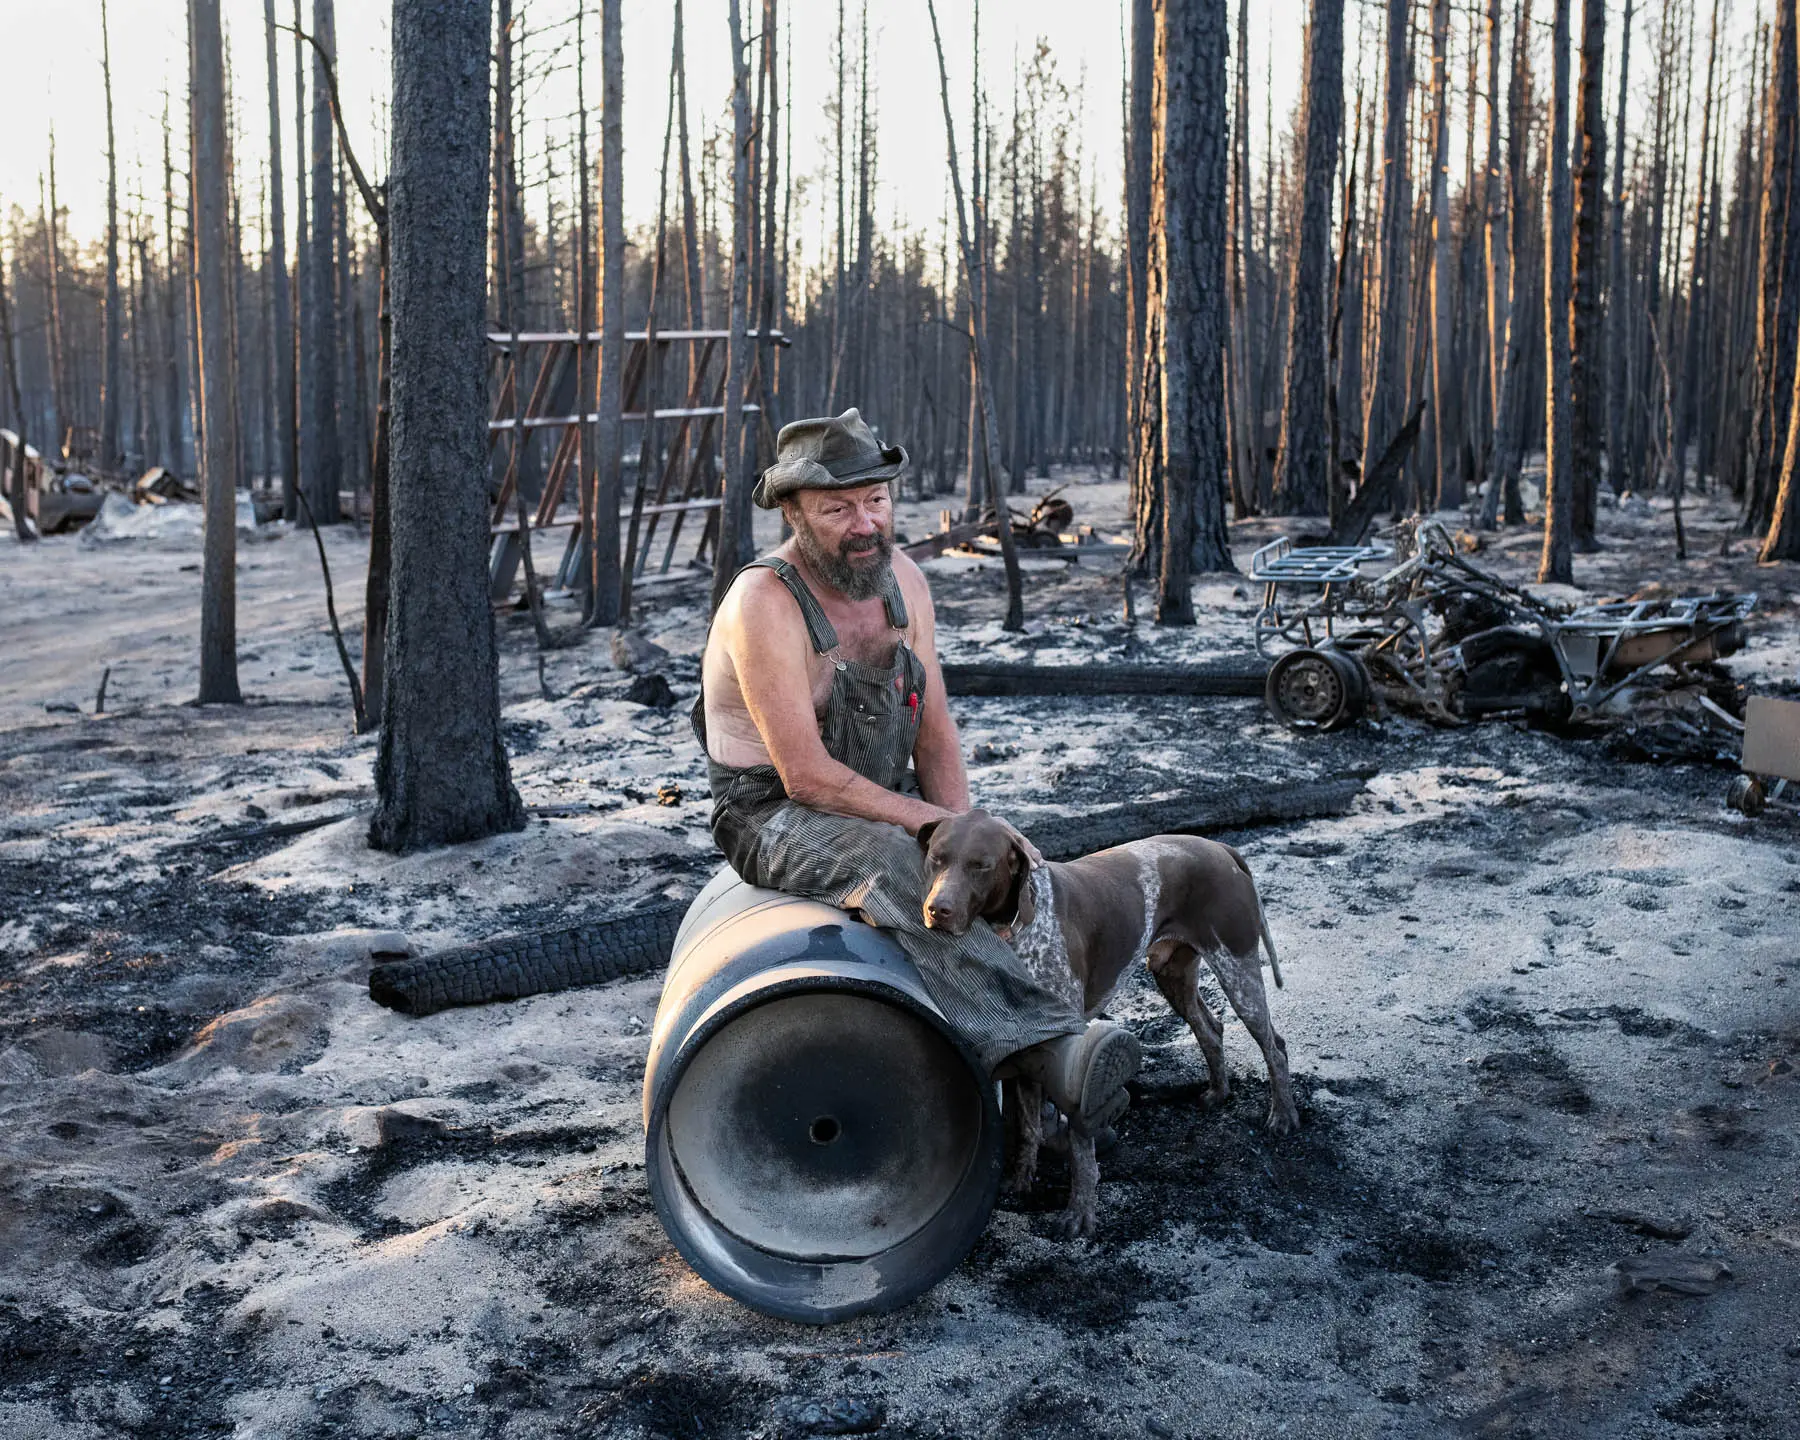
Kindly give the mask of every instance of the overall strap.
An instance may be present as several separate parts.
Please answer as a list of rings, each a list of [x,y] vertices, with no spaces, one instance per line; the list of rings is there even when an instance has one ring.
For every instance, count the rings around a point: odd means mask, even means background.
[[[801,610],[807,628],[809,640],[818,655],[828,656],[838,648],[839,640],[836,630],[824,613],[817,599],[795,567],[778,556],[765,556],[751,562],[746,568],[766,568],[773,571],[790,592]]]
[[[892,629],[903,631],[908,627],[909,619],[897,577],[890,567],[881,594],[888,622]]]

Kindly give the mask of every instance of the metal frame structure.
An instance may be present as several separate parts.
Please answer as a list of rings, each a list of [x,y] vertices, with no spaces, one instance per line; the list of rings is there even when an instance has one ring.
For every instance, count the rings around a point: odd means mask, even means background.
[[[1606,704],[1660,668],[1701,662],[1736,649],[1758,597],[1753,593],[1612,602],[1562,613],[1468,562],[1440,522],[1422,519],[1383,533],[1396,541],[1392,550],[1379,546],[1296,548],[1284,537],[1254,552],[1250,575],[1266,587],[1253,627],[1257,653],[1272,662],[1268,695],[1271,708],[1294,724],[1295,712],[1282,699],[1301,701],[1300,712],[1337,697],[1332,716],[1317,720],[1318,729],[1349,721],[1358,679],[1326,651],[1349,659],[1361,673],[1361,685],[1445,723],[1461,723],[1453,682],[1463,668],[1462,646],[1473,634],[1446,641],[1444,624],[1429,617],[1460,598],[1481,601],[1506,620],[1489,631],[1512,627],[1543,639],[1555,660],[1569,704],[1569,721],[1597,720]],[[1403,558],[1382,573],[1366,576],[1363,567],[1398,554]]]
[[[690,513],[705,516],[694,559],[700,560],[716,540],[716,514],[722,502],[714,456],[716,422],[724,415],[725,365],[712,362],[731,334],[725,330],[651,329],[627,332],[620,419],[645,425],[630,505],[618,516],[625,531],[624,569],[635,580],[646,572],[650,547],[663,515],[673,516],[656,574],[667,575],[684,522]],[[500,331],[488,334],[495,377],[493,413],[488,422],[490,454],[502,437],[523,434],[527,446],[535,430],[559,431],[539,495],[526,521],[526,530],[568,529],[553,584],[574,587],[588,554],[575,484],[576,510],[563,509],[571,469],[579,473],[583,436],[601,417],[597,412],[565,413],[580,402],[574,395],[582,348],[599,346],[602,332],[534,331],[516,336]],[[519,465],[512,462],[495,496],[491,513],[490,594],[498,602],[513,590],[522,552],[515,495]],[[675,343],[691,347],[683,405],[659,409],[656,384]],[[662,421],[676,423],[654,487],[648,485],[646,472],[663,452],[656,429]],[[525,405],[518,404],[518,375],[531,370],[527,357],[541,351]],[[750,330],[749,340],[783,346],[791,343],[782,332]],[[745,403],[743,414],[761,416],[759,404]]]

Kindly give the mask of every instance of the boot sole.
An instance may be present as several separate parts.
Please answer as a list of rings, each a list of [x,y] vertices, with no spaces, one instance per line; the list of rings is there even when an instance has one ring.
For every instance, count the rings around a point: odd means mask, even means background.
[[[1141,1062],[1141,1046],[1133,1033],[1120,1027],[1110,1029],[1095,1042],[1082,1079],[1079,1115],[1069,1117],[1083,1135],[1093,1135],[1120,1117],[1129,1106],[1129,1096],[1124,1087],[1138,1072]]]

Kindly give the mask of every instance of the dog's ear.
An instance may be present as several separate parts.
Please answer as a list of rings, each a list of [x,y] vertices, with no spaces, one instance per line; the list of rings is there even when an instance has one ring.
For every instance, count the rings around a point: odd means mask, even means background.
[[[1013,867],[1012,896],[1014,918],[1011,923],[1013,929],[1018,932],[1027,929],[1035,917],[1035,903],[1032,886],[1030,861],[1020,846],[1016,842],[1010,847]]]
[[[921,851],[928,850],[932,837],[942,820],[933,820],[927,822],[920,827],[916,833],[916,837]]]

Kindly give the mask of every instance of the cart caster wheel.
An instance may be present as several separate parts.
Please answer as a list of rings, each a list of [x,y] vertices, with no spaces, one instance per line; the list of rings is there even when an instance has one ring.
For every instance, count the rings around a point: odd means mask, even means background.
[[[1293,729],[1309,731],[1332,731],[1353,722],[1361,712],[1368,690],[1357,660],[1336,650],[1301,648],[1279,658],[1270,669],[1265,686],[1265,703],[1272,714]]]
[[[1747,817],[1754,818],[1762,814],[1766,808],[1767,798],[1765,788],[1761,780],[1749,774],[1739,774],[1731,781],[1727,794],[1727,804]]]

